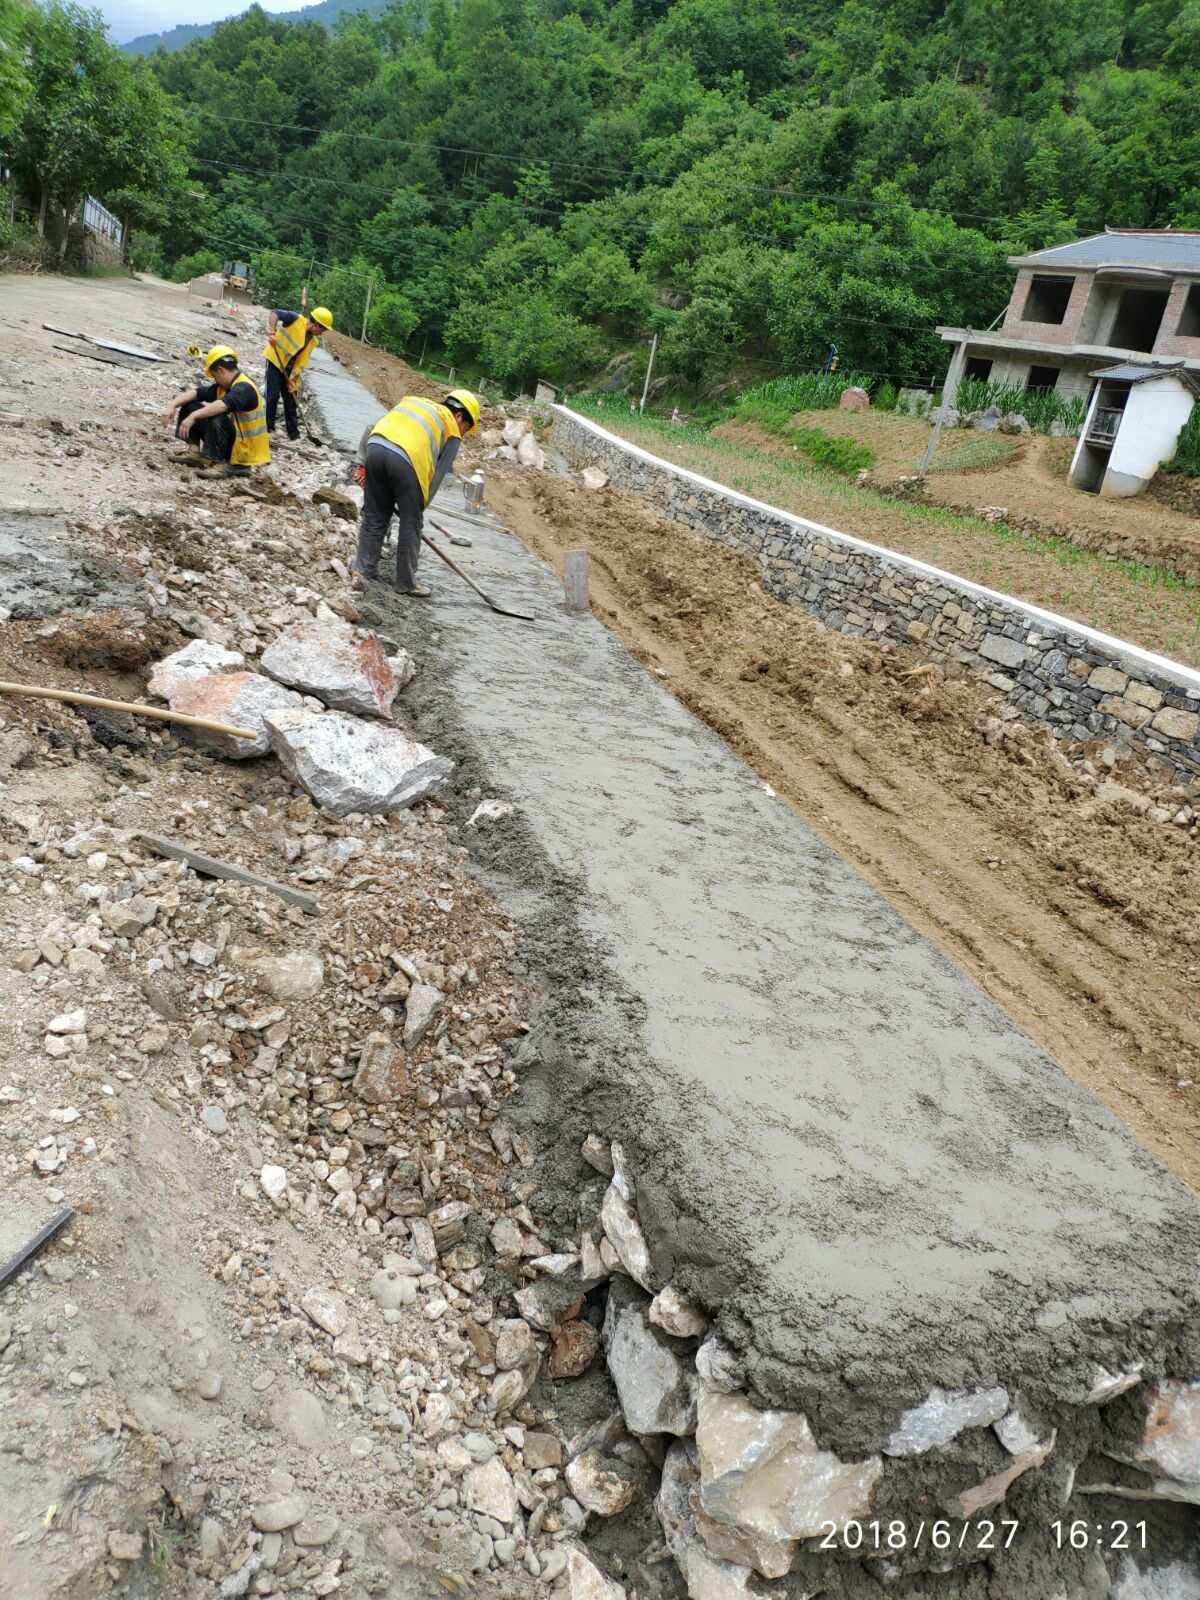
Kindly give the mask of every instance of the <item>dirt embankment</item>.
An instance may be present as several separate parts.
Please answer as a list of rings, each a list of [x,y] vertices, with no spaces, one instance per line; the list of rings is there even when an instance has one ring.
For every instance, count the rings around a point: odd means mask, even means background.
[[[996,699],[976,683],[919,663],[918,657],[827,633],[804,614],[766,596],[753,563],[657,516],[634,496],[585,490],[570,482],[495,470],[489,474],[489,501],[517,534],[556,567],[568,547],[590,551],[594,605],[633,652],[662,675],[688,707],[718,731],[918,928],[932,938],[1182,1179],[1200,1187],[1200,1024],[1195,1005],[1200,949],[1194,914],[1200,895],[1195,830],[1147,819],[1145,777],[1109,767],[1098,751],[1090,769],[1072,767],[1041,734],[995,719]],[[1174,812],[1189,803],[1181,793],[1162,793]]]

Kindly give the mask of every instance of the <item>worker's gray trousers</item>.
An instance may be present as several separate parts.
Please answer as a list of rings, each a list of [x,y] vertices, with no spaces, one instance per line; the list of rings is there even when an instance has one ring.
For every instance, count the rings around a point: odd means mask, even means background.
[[[368,579],[377,578],[381,553],[393,513],[397,518],[396,587],[404,591],[416,585],[424,507],[424,498],[417,475],[406,457],[378,442],[370,442],[365,451],[364,501],[361,516],[355,570]]]

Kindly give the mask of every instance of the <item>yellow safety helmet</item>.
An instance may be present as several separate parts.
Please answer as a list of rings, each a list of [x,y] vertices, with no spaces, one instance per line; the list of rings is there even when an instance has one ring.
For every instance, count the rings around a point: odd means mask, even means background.
[[[309,315],[310,320],[319,324],[326,329],[333,329],[333,320],[331,312],[326,307],[318,306],[313,309]]]
[[[471,429],[477,426],[480,418],[481,406],[478,397],[472,392],[465,389],[457,389],[447,394],[445,405],[453,404],[467,413],[471,420]]]
[[[230,347],[226,345],[218,345],[210,349],[204,358],[205,372],[209,371],[219,362],[223,360],[237,364],[239,359],[236,352]]]

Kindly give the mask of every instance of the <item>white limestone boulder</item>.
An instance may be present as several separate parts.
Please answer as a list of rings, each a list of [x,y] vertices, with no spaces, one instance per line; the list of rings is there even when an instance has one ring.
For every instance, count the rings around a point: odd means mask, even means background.
[[[272,713],[294,714],[302,708],[301,697],[268,678],[251,672],[228,672],[194,678],[179,684],[170,696],[169,704],[172,711],[217,722],[246,731],[253,736],[245,739],[209,730],[192,729],[190,734],[200,743],[234,759],[245,759],[266,754],[271,747],[265,719]]]
[[[270,742],[286,772],[320,805],[339,817],[358,812],[374,814],[405,809],[442,787],[454,769],[453,761],[441,757],[397,729],[363,722],[336,712],[315,713],[303,708],[283,711],[265,718]]]
[[[242,654],[199,637],[161,660],[152,668],[148,682],[148,691],[151,696],[170,701],[175,690],[185,683],[214,674],[239,671],[245,668],[246,662]]]
[[[696,1376],[687,1353],[648,1322],[648,1299],[617,1278],[610,1292],[604,1327],[604,1339],[608,1365],[628,1427],[636,1434],[670,1433],[679,1436],[691,1434],[696,1424]]]
[[[280,634],[261,655],[262,670],[284,685],[315,697],[335,710],[390,720],[393,702],[402,685],[411,679],[416,667],[404,651],[390,660],[376,635],[361,632],[337,618],[302,621]]]
[[[698,1397],[696,1440],[701,1476],[698,1505],[708,1517],[745,1532],[775,1540],[795,1540],[817,1536],[824,1526],[867,1517],[873,1493],[883,1470],[879,1456],[847,1463],[817,1445],[806,1417],[799,1413],[759,1409],[744,1395],[728,1395],[702,1384]]]

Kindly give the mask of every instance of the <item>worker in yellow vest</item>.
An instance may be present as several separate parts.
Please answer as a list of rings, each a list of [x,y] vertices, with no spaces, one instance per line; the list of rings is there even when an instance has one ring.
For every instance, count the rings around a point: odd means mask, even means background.
[[[424,509],[432,500],[456,456],[462,439],[478,425],[481,407],[475,393],[458,388],[440,403],[407,395],[364,434],[360,446],[364,498],[354,570],[360,583],[377,578],[380,555],[393,513],[397,516],[396,589],[403,594],[427,597],[431,591],[418,581],[417,573]]]
[[[192,444],[191,464],[215,468],[223,475],[246,476],[252,467],[268,464],[271,458],[264,400],[255,383],[241,371],[237,353],[228,346],[215,346],[204,357],[204,381],[172,397],[165,419],[174,424],[176,436]]]
[[[296,397],[300,387],[301,374],[323,334],[334,326],[332,316],[327,308],[319,306],[308,313],[275,309],[270,312],[268,322],[268,340],[263,352],[266,362],[266,416],[268,431],[274,433],[279,402],[282,397],[287,435],[291,441],[300,437],[299,415]]]

